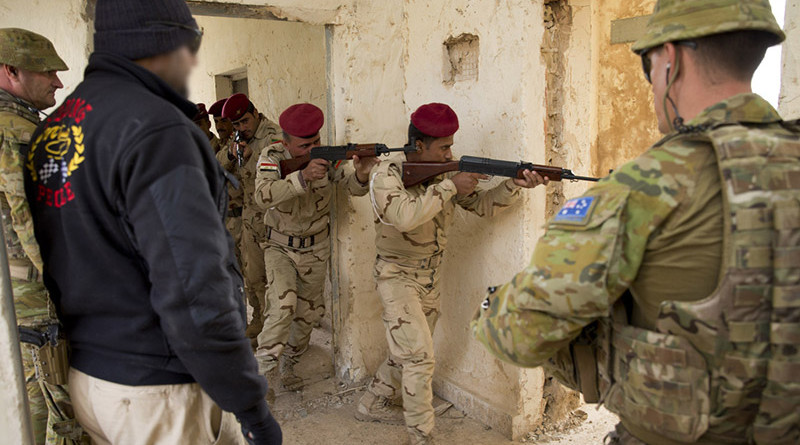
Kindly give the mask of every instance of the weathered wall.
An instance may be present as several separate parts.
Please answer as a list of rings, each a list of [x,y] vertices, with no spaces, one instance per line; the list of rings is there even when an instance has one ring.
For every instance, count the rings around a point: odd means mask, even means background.
[[[11,27],[24,28],[43,35],[52,41],[57,51],[70,69],[58,74],[65,87],[56,93],[57,103],[61,103],[66,96],[76,87],[83,77],[83,71],[87,64],[89,55],[93,46],[92,39],[93,26],[87,11],[87,2],[83,0],[3,0],[0,4],[0,28]]]
[[[282,111],[291,105],[300,102],[310,102],[325,110],[327,102],[326,95],[324,27],[294,22],[210,17],[197,17],[198,24],[204,29],[204,38],[199,54],[199,61],[190,81],[191,100],[209,105],[216,101],[215,76],[246,67],[250,97],[260,112],[275,122]]]
[[[779,108],[782,116],[787,119],[800,119],[800,0],[787,0],[786,5],[785,28],[787,38],[783,45],[783,62],[782,85]]]
[[[637,156],[660,138],[653,109],[653,96],[649,85],[644,79],[639,58],[630,49],[631,44],[611,44],[611,21],[619,19],[651,14],[656,0],[600,0],[592,2],[593,18],[593,47],[592,54],[595,55],[597,90],[597,124],[595,146],[593,152],[593,173],[598,176],[605,176],[609,171]]]

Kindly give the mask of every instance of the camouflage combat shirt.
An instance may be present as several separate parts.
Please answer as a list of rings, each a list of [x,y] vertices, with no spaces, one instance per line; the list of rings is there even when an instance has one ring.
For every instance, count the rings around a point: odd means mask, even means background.
[[[609,316],[613,305],[628,289],[632,295],[631,325],[653,331],[660,307],[664,301],[698,301],[713,293],[720,279],[724,231],[721,183],[714,149],[703,135],[676,138],[672,133],[634,160],[624,165],[581,197],[570,200],[548,224],[547,231],[537,245],[530,265],[502,287],[492,288],[472,322],[473,335],[497,357],[515,364],[531,367],[542,365],[562,351],[592,322]],[[687,125],[701,127],[716,123],[739,122],[766,128],[782,119],[766,101],[754,94],[741,94],[709,107]],[[630,428],[640,420],[621,417],[622,422]]]
[[[456,204],[479,216],[490,216],[512,205],[520,197],[520,189],[509,179],[490,189],[483,189],[479,186],[474,192],[465,196],[458,196],[456,187],[451,179],[456,173],[442,175],[426,183],[420,184],[406,189],[403,184],[402,175],[402,161],[383,161],[373,172],[371,182],[371,197],[376,218],[376,243],[378,255],[386,259],[401,262],[405,260],[424,260],[440,254],[444,251],[447,241],[446,231],[452,222]]]
[[[34,235],[31,213],[25,195],[23,177],[23,162],[20,150],[22,146],[30,143],[30,139],[39,121],[36,111],[31,105],[26,104],[5,91],[0,89],[0,188],[3,223],[10,268],[23,270],[34,267],[40,275],[43,268],[39,247]],[[23,284],[14,279],[15,306],[19,323],[35,323],[41,319],[48,318],[48,300],[43,286],[39,283]],[[28,302],[19,301],[18,295],[24,295]],[[24,292],[20,292],[21,286],[25,286]]]
[[[326,230],[330,219],[329,215],[334,183],[344,183],[350,195],[357,196],[367,195],[369,184],[360,184],[354,170],[346,163],[331,163],[327,177],[308,183],[301,181],[301,171],[292,172],[281,180],[280,161],[292,158],[290,152],[280,143],[275,143],[262,152],[258,163],[259,169],[256,180],[255,204],[265,210],[264,221],[266,225],[283,234],[303,237],[317,234]]]

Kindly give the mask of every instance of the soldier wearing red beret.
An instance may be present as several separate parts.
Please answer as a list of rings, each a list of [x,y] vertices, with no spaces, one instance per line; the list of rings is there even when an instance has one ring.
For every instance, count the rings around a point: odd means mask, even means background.
[[[377,421],[394,424],[406,424],[411,444],[431,444],[434,421],[431,384],[434,370],[433,333],[440,313],[439,268],[447,240],[446,231],[452,221],[456,205],[480,216],[490,216],[514,203],[518,199],[520,187],[532,188],[547,181],[528,170],[525,179],[509,179],[492,188],[476,188],[480,179],[489,179],[484,175],[469,173],[446,174],[425,183],[405,189],[402,177],[402,161],[387,161],[376,167],[371,182],[371,193],[376,219],[376,237],[377,257],[375,271],[378,292],[384,307],[383,319],[386,328],[390,355],[380,367],[357,407],[356,418],[363,421]],[[412,114],[408,132],[410,142],[415,140],[418,151],[406,155],[409,162],[447,162],[453,159],[452,148],[459,125],[457,114],[448,106],[439,102],[422,106]],[[397,408],[394,402],[401,398],[403,409]]]
[[[220,149],[220,141],[211,131],[211,124],[208,112],[204,103],[197,103],[196,105],[198,110],[196,115],[194,116],[193,121],[204,133],[208,139],[211,146],[216,154]]]
[[[262,329],[267,276],[265,272],[263,249],[260,244],[266,239],[266,233],[263,220],[264,215],[263,210],[256,205],[254,200],[256,175],[259,156],[266,147],[279,140],[279,127],[258,111],[245,94],[235,94],[226,100],[222,110],[222,117],[228,119],[240,136],[240,142],[228,144],[228,150],[222,150],[217,154],[217,158],[225,169],[235,175],[239,181],[242,195],[242,231],[240,248],[242,266],[247,290],[246,294],[249,304],[254,308],[253,317],[247,328],[247,334],[255,345],[255,338]],[[239,166],[239,151],[241,155],[241,166]]]
[[[222,117],[222,110],[227,98],[225,98],[217,101],[209,107],[208,112],[212,117],[213,115],[215,129],[222,146],[228,147],[227,141],[233,136],[233,126],[229,119]]]
[[[354,197],[367,194],[370,169],[379,162],[376,157],[353,160],[354,171],[322,159],[313,159],[304,170],[291,173],[281,178],[280,161],[307,155],[311,149],[320,145],[320,130],[325,122],[322,110],[311,104],[298,104],[290,107],[281,115],[279,120],[283,133],[283,141],[272,145],[261,153],[256,181],[255,203],[265,210],[264,219],[267,231],[265,257],[268,278],[267,295],[268,308],[263,330],[259,335],[256,356],[260,369],[272,384],[278,379],[274,371],[279,363],[280,378],[285,388],[295,390],[302,387],[304,381],[294,373],[294,366],[300,356],[307,348],[311,333],[325,313],[323,294],[330,252],[329,229],[329,212],[335,182],[340,182]]]

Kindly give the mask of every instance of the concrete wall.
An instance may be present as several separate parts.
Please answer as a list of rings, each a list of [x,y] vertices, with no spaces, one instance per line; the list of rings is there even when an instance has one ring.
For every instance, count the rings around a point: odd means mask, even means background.
[[[782,116],[786,119],[800,119],[800,0],[787,0],[786,5],[785,28],[787,38],[783,45],[783,62],[782,85],[779,107]]]
[[[204,29],[204,39],[199,54],[199,61],[190,81],[191,101],[204,102],[209,106],[218,99],[215,87],[215,75],[223,74],[236,69],[247,68],[250,97],[260,112],[275,122],[282,111],[291,105],[300,102],[310,102],[325,110],[327,101],[326,95],[324,27],[300,23],[263,20],[208,17],[197,17],[198,24]]]
[[[70,69],[58,74],[65,87],[56,93],[57,104],[62,102],[65,97],[72,91],[83,78],[83,71],[87,64],[93,45],[92,38],[93,26],[89,17],[87,2],[83,0],[3,0],[0,4],[0,28],[10,27],[23,28],[40,34],[51,40],[60,56],[66,63]]]
[[[593,16],[593,50],[597,88],[596,100],[597,124],[593,154],[593,174],[604,177],[612,169],[639,155],[660,138],[653,109],[653,96],[649,85],[644,79],[639,58],[630,49],[630,44],[611,44],[611,21],[619,19],[647,15],[651,14],[656,0],[600,0],[592,2]]]

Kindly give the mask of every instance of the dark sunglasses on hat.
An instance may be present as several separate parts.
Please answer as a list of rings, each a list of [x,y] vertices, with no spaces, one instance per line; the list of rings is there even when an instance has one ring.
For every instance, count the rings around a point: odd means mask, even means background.
[[[660,45],[660,46],[652,48],[646,51],[641,54],[642,66],[646,80],[652,84],[651,76],[652,66],[652,62],[648,55],[652,51],[659,48],[664,45]],[[697,49],[697,43],[693,41],[680,41],[670,42],[676,45],[680,45],[688,47],[695,50]]]
[[[198,52],[202,42],[203,33],[202,29],[179,23],[175,22],[165,21],[151,21],[146,23],[148,25],[164,26],[171,27],[175,27],[187,30],[192,32],[195,34],[195,38],[188,44],[190,50],[194,55]]]

